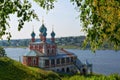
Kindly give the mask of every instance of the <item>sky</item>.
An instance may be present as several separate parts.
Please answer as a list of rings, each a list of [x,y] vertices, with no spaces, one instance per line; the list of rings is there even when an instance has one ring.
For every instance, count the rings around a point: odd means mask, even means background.
[[[33,25],[34,27],[34,31],[36,34],[36,38],[39,38],[39,28],[40,28],[42,23],[42,19],[44,19],[44,23],[47,29],[47,37],[49,38],[51,37],[50,34],[52,30],[52,26],[54,29],[55,34],[56,32],[56,37],[60,37],[73,36],[80,36],[86,34],[81,31],[82,28],[79,18],[78,19],[79,14],[75,8],[75,6],[71,4],[69,0],[57,0],[59,1],[55,3],[55,8],[49,11],[43,10],[43,9],[39,7],[39,5],[31,0],[29,0],[32,4],[32,9],[34,9],[40,20],[41,21],[34,20],[31,22],[26,22],[24,26],[20,32],[17,29],[17,17],[15,15],[11,15],[10,26],[13,26],[8,30],[11,32],[12,36],[11,40],[12,39],[24,39],[31,38],[31,33],[33,30]]]

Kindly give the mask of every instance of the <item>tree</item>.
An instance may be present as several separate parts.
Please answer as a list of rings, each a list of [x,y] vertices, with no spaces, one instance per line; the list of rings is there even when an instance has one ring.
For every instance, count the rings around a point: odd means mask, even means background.
[[[18,31],[20,31],[24,24],[24,22],[29,21],[31,21],[34,17],[34,19],[38,19],[37,15],[33,12],[35,11],[31,9],[31,4],[26,0],[24,0],[22,3],[21,0],[0,0],[0,38],[1,40],[3,35],[7,35],[7,39],[10,40],[11,36],[10,32],[8,30],[10,27],[8,22],[10,19],[10,14],[15,14],[18,18]]]
[[[104,44],[105,43],[107,42],[108,44],[113,45],[114,50],[115,49],[118,49],[120,45],[120,34],[119,36],[120,32],[120,0],[71,0],[76,2],[77,6],[80,10],[80,19],[83,23],[83,32],[84,30],[87,34],[87,37],[85,41],[85,43],[88,43],[89,41],[92,50],[94,51]]]
[[[0,47],[0,57],[6,56],[5,51],[3,47]]]
[[[9,22],[10,18],[10,14],[13,14],[17,16],[18,18],[18,31],[20,31],[26,21],[28,22],[32,20],[33,19],[39,20],[37,15],[35,14],[34,10],[31,9],[32,6],[29,2],[29,0],[0,0],[0,38],[1,40],[3,35],[7,35],[7,39],[10,40],[11,36],[11,33],[7,30],[10,28],[8,20]],[[33,0],[35,1],[43,8],[48,10],[53,8],[54,6],[53,2],[56,0]]]

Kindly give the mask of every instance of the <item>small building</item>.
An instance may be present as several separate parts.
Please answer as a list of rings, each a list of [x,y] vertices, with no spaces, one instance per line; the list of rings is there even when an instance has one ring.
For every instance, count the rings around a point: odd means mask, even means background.
[[[76,72],[78,69],[78,67],[76,67],[76,62],[78,59],[76,55],[75,54],[64,49],[59,49],[57,48],[57,44],[55,42],[55,33],[52,29],[51,35],[51,39],[49,42],[46,38],[47,34],[47,29],[44,24],[45,23],[43,23],[40,28],[39,30],[40,34],[39,33],[40,38],[40,42],[36,42],[35,39],[35,37],[36,33],[35,35],[34,30],[31,34],[31,41],[29,45],[29,52],[24,55],[23,58],[23,64],[30,66],[40,67],[41,68],[47,70],[52,70],[58,72]],[[79,67],[80,69],[78,70],[81,70],[82,63],[79,63],[80,66]]]

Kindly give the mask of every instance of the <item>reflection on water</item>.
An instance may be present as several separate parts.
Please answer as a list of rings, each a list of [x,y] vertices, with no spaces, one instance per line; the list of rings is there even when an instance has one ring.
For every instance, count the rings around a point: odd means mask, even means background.
[[[114,52],[116,51],[110,50],[99,50],[95,53],[93,53],[89,50],[84,50],[70,49],[66,49],[76,54],[80,60],[81,60],[84,64],[87,59],[88,61],[88,62],[93,64],[93,71],[97,73],[105,74],[118,73],[120,74],[120,62],[119,64],[120,58],[120,51]],[[28,50],[28,48],[6,48],[5,51],[6,49],[7,56],[13,59],[18,61],[21,60],[22,62],[22,57]]]

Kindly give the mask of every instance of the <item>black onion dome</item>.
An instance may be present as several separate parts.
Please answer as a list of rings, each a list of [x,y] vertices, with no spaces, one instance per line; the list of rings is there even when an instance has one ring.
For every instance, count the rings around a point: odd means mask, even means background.
[[[39,30],[42,34],[45,30],[46,33],[47,29],[44,24],[42,24]]]
[[[35,35],[34,30],[31,34],[32,37],[35,37],[36,33]]]
[[[43,34],[44,37],[48,36],[47,35],[46,31],[44,31]]]
[[[55,37],[55,35],[54,31],[52,31],[51,36],[54,37]]]

